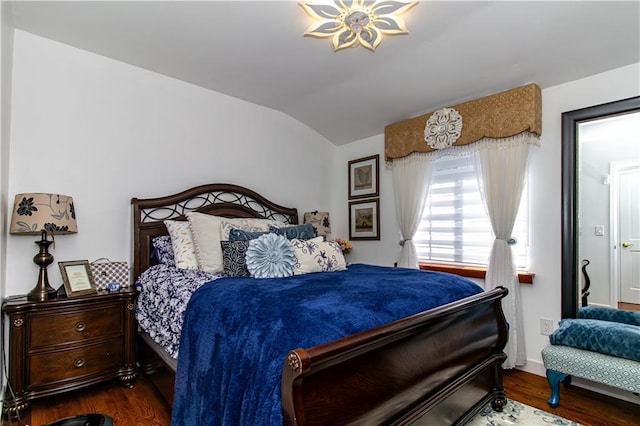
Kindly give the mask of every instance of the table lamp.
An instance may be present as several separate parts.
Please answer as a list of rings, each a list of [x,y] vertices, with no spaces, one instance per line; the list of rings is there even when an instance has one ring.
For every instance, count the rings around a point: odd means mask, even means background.
[[[40,193],[16,194],[14,203],[10,230],[10,234],[21,235],[41,235],[41,240],[35,242],[39,247],[39,252],[34,256],[33,260],[40,269],[37,285],[27,294],[28,300],[43,301],[56,297],[56,290],[49,285],[47,271],[47,267],[55,260],[48,250],[49,246],[54,242],[53,238],[57,235],[77,233],[77,228],[74,204],[72,197],[58,194]],[[48,240],[48,234],[52,234],[52,240]]]

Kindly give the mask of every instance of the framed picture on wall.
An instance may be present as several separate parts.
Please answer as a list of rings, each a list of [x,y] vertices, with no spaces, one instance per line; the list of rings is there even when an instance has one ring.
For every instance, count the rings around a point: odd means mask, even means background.
[[[380,240],[379,199],[370,200],[356,201],[349,203],[349,240]]]
[[[348,183],[349,191],[348,193],[349,199],[366,198],[375,197],[379,195],[379,155],[375,155],[354,160],[348,162]]]
[[[89,264],[88,260],[76,261],[58,262],[67,296],[70,297],[93,293],[97,291],[92,273]]]

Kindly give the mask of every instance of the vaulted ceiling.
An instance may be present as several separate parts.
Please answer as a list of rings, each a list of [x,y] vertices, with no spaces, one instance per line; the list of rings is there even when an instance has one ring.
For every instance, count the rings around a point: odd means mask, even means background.
[[[403,16],[410,34],[385,38],[374,53],[359,46],[334,52],[329,40],[302,36],[312,21],[295,1],[15,1],[8,5],[14,28],[29,32],[283,112],[306,124],[337,145],[383,133],[385,125],[416,115],[532,82],[545,88],[640,61],[640,1],[497,1],[422,1]]]

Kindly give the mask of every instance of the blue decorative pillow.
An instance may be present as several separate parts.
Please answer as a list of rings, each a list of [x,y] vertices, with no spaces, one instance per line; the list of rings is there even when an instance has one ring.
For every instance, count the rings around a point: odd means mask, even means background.
[[[601,353],[617,357],[640,361],[640,327],[638,326],[614,322],[591,319],[565,319],[560,322],[559,328],[550,336],[550,343],[556,345],[562,345]]]
[[[316,237],[316,232],[313,226],[309,223],[305,224],[278,228],[273,226],[269,226],[269,230],[274,233],[284,236],[290,240],[295,238],[296,239],[307,240]]]
[[[167,235],[165,236],[159,236],[152,239],[152,245],[154,249],[152,254],[154,258],[158,261],[158,263],[173,267],[176,266],[174,253],[171,238],[171,237]]]
[[[253,240],[249,241],[249,247],[246,252],[245,262],[248,270],[253,277],[260,278],[268,278],[285,277],[293,275],[296,262],[296,257],[294,249],[290,241],[284,237],[273,233],[270,233]]]
[[[221,241],[221,245],[223,256],[223,274],[230,277],[243,276],[251,276],[247,268],[245,259],[247,250],[249,246],[249,242],[247,239],[243,241]]]
[[[610,308],[610,307],[593,306],[581,307],[578,314],[579,318],[592,319],[615,322],[640,326],[640,312],[628,310]]]
[[[246,241],[255,239],[270,232],[268,231],[248,231],[235,228],[229,229],[229,241]]]

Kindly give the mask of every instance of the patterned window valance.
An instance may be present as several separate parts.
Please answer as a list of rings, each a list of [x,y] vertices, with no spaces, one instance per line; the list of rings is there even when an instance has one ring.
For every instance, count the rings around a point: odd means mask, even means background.
[[[385,161],[406,157],[416,152],[428,153],[447,145],[444,141],[452,142],[453,146],[467,145],[484,138],[501,138],[510,137],[525,131],[541,135],[542,120],[541,113],[541,93],[539,87],[533,83],[528,85],[495,94],[392,124],[385,127]],[[459,132],[458,113],[463,124]]]

